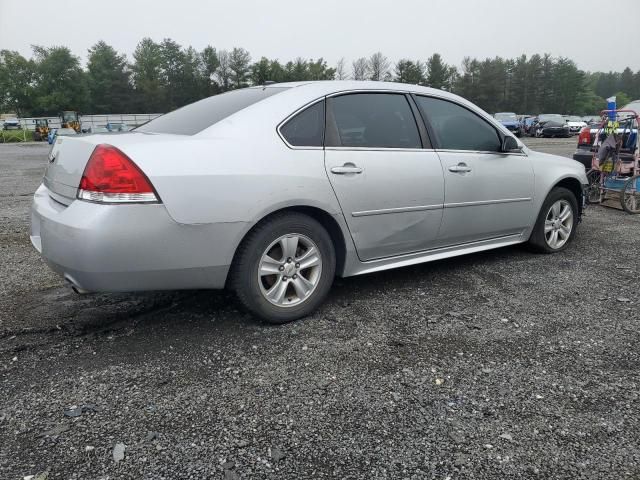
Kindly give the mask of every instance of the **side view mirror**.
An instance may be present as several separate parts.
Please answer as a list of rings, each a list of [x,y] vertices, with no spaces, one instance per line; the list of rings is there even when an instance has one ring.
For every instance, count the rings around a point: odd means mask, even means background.
[[[514,138],[510,136],[506,136],[503,140],[502,147],[502,152],[507,153],[517,152],[521,152],[522,151],[515,138]]]

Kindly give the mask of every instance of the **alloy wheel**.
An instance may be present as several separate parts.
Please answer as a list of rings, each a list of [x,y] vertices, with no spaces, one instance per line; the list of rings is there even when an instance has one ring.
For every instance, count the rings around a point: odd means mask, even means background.
[[[552,204],[545,219],[544,230],[545,240],[548,246],[553,249],[558,249],[565,245],[571,236],[574,222],[574,218],[573,211],[570,204],[567,200],[561,199]]]
[[[265,299],[275,306],[286,307],[298,305],[310,297],[318,285],[322,271],[322,259],[319,248],[311,239],[304,235],[294,233],[281,236],[270,244],[263,253],[259,262],[257,274],[260,290]]]

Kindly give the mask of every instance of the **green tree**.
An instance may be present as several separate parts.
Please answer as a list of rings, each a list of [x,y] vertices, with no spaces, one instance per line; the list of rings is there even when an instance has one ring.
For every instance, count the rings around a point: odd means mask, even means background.
[[[456,69],[448,65],[443,61],[441,55],[435,52],[427,61],[426,66],[426,81],[427,85],[433,88],[444,89],[449,90],[454,82]]]
[[[475,103],[476,103],[480,93],[480,65],[479,61],[468,56],[463,58],[462,65],[462,70],[454,85],[454,92],[462,96]]]
[[[247,86],[249,78],[251,57],[248,51],[242,48],[235,47],[230,53],[229,58],[230,81],[234,88],[241,88]]]
[[[83,111],[88,105],[88,94],[85,73],[80,66],[80,59],[73,55],[67,47],[53,47],[47,48],[39,46],[33,46],[35,59],[37,90],[36,88],[34,113],[53,115],[59,114],[63,110],[70,110]]]
[[[99,41],[88,50],[87,78],[91,113],[112,113],[128,111],[133,100],[133,91],[126,56],[118,54],[114,49],[103,41]]]
[[[620,75],[619,84],[619,90],[624,93],[631,97],[633,97],[635,93],[634,74],[632,70],[627,66]]]
[[[417,85],[424,84],[425,80],[424,75],[424,65],[419,61],[415,62],[407,59],[401,59],[396,63],[394,71],[394,81],[402,83],[415,84]]]
[[[621,108],[631,102],[632,98],[624,92],[623,91],[619,91],[614,95],[616,98],[616,102],[617,108]]]
[[[255,85],[261,85],[268,81],[273,81],[271,78],[271,63],[268,58],[262,57],[258,62],[254,63],[251,67],[251,82]]]
[[[0,50],[0,110],[15,112],[19,116],[24,116],[32,112],[34,108],[34,96],[35,92],[34,85],[36,75],[34,62],[26,59],[16,51]]]
[[[220,91],[220,87],[215,80],[215,74],[218,69],[220,64],[217,52],[215,48],[211,46],[206,46],[201,55],[202,61],[203,76],[206,84],[207,95],[212,95],[217,93]]]
[[[327,62],[322,58],[320,58],[315,61],[311,60],[307,63],[308,79],[311,80],[333,80],[336,72],[335,68],[328,67]]]
[[[160,46],[161,70],[162,83],[166,94],[166,110],[171,110],[193,102],[207,95],[208,82],[205,76],[205,69],[200,54],[192,47],[184,49],[177,43],[170,39],[164,39]]]
[[[161,46],[149,38],[144,38],[137,46],[133,55],[134,59],[134,63],[132,67],[132,74],[137,100],[137,108],[142,113],[162,113],[167,111],[166,95],[162,75],[162,51]]]

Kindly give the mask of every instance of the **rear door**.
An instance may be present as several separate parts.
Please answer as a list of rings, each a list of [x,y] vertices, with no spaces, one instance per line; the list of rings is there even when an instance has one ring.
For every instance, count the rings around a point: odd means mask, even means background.
[[[431,248],[436,239],[442,216],[442,206],[444,197],[442,168],[436,153],[431,149],[418,113],[411,99],[403,93],[380,92],[342,94],[327,99],[325,154],[325,167],[343,212],[360,259],[367,260],[404,254]]]
[[[502,138],[494,126],[475,112],[452,101],[428,96],[415,96],[416,101],[429,126],[443,169],[445,181],[444,211],[438,241],[439,245],[453,245],[522,233],[531,224],[534,189],[534,174],[529,158],[523,153],[501,153]]]

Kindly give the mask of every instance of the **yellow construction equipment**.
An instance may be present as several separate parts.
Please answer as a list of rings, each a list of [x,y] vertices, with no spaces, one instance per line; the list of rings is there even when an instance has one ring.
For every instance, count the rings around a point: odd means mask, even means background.
[[[61,120],[61,128],[73,128],[76,132],[81,133],[81,124],[80,124],[78,112],[74,111],[63,111],[60,116]]]
[[[46,141],[49,131],[48,119],[35,119],[34,141]]]

